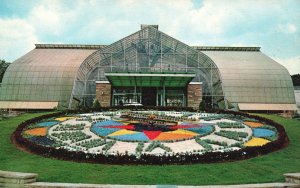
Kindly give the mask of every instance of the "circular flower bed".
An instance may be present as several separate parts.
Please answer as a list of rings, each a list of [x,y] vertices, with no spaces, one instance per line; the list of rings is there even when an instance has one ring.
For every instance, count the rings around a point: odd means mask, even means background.
[[[182,117],[183,114],[176,113],[177,119],[174,112],[154,111],[146,112],[140,111],[134,111],[130,112],[118,112],[112,117],[108,116],[104,116],[103,113],[96,113],[91,116],[99,120],[92,124],[91,129],[92,132],[101,137],[103,137],[123,141],[140,142],[159,141],[169,142],[189,139],[210,133],[214,130],[213,124],[197,121]],[[181,119],[183,121],[178,121]]]
[[[200,162],[213,162],[237,160],[241,160],[270,152],[284,147],[288,142],[287,136],[282,126],[270,120],[241,113],[224,111],[208,113],[148,110],[110,110],[102,112],[84,113],[74,113],[62,116],[63,113],[52,114],[36,118],[23,123],[18,128],[13,135],[18,144],[37,154],[59,158],[79,161],[124,164],[180,164]]]

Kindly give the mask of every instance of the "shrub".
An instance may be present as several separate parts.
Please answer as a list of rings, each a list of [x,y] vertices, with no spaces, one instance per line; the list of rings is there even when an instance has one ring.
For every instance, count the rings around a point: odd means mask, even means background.
[[[225,142],[216,141],[216,140],[215,140],[206,139],[202,140],[209,144],[212,144],[222,146],[227,146],[229,145]]]
[[[52,130],[55,131],[64,131],[62,130],[67,131],[72,131],[79,130],[83,130],[85,125],[84,123],[80,124],[59,124],[59,126],[58,126],[54,129]]]
[[[52,136],[58,138],[60,140],[65,141],[70,140],[72,142],[76,142],[87,139],[91,138],[91,136],[89,135],[87,135],[80,131],[76,131],[74,132],[64,132],[56,133],[52,133]]]
[[[100,101],[99,103],[98,99],[95,99],[93,102],[92,108],[96,110],[99,110],[101,108]]]
[[[137,147],[136,148],[135,152],[137,157],[141,157],[140,156],[143,150],[144,146],[144,142],[139,142]]]
[[[204,148],[209,151],[211,151],[213,149],[211,145],[210,145],[206,142],[202,140],[198,137],[197,138],[196,136],[195,141],[199,144]]]
[[[105,143],[106,145],[106,140],[104,139],[92,139],[94,140],[89,140],[83,143],[77,143],[76,145],[87,148],[88,149],[104,145]]]
[[[242,138],[246,138],[248,135],[248,133],[244,132],[228,131],[222,130],[219,132],[214,133],[219,136],[225,137],[231,139],[237,140],[238,141],[242,141]]]
[[[217,125],[221,128],[243,128],[245,127],[241,124],[243,123],[237,122],[217,122]]]
[[[168,147],[162,144],[161,142],[157,141],[153,141],[145,150],[146,152],[150,152],[154,150],[154,149],[159,147],[164,150],[168,152],[172,152],[171,148]]]
[[[102,151],[106,152],[117,142],[115,141],[109,141],[111,142],[106,142],[106,144],[102,149]]]

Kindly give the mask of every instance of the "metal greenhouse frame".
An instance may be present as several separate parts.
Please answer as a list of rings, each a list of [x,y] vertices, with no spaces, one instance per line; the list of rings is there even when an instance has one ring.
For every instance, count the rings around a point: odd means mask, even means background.
[[[114,43],[98,50],[92,54],[81,64],[74,82],[72,93],[70,98],[69,109],[81,100],[85,106],[91,106],[96,94],[96,81],[107,81],[105,73],[118,73],[122,72],[129,73],[185,73],[196,74],[192,81],[195,82],[203,82],[203,96],[207,104],[211,107],[226,108],[219,71],[214,62],[206,55],[158,30],[152,26],[144,26],[141,30]]]

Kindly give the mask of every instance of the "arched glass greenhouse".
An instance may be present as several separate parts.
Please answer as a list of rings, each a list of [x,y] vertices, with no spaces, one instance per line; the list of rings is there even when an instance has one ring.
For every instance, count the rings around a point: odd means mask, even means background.
[[[190,46],[181,42],[158,30],[158,25],[143,25],[140,30],[110,45],[83,45],[37,44],[35,49],[21,57],[11,64],[5,73],[2,81],[0,93],[0,108],[11,109],[39,109],[66,108],[73,109],[79,106],[91,107],[94,100],[99,100],[101,106],[133,105],[135,104],[151,106],[185,106],[198,108],[202,100],[206,107],[226,109],[253,111],[296,111],[295,98],[291,79],[288,70],[261,52],[259,47],[212,47]]]

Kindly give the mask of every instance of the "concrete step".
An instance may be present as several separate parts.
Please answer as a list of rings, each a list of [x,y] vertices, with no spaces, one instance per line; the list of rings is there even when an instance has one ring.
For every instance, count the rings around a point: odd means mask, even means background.
[[[36,182],[36,179],[38,175],[33,173],[22,173],[18,172],[2,171],[0,169],[0,187],[24,187],[24,184],[33,183],[31,182]]]
[[[300,186],[300,173],[288,173],[284,174],[286,182],[299,184]]]

